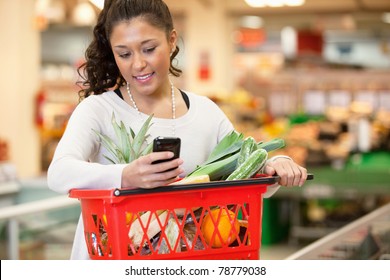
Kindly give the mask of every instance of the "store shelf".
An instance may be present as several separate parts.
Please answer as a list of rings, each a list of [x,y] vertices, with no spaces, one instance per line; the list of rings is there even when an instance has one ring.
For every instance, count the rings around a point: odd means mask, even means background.
[[[41,91],[37,93],[37,105],[36,103],[37,118],[36,122],[40,137],[41,163],[41,170],[46,171],[50,163],[58,142],[62,136],[67,125],[68,120],[75,107],[76,107],[79,99],[77,93],[78,89],[73,80],[59,78],[55,80],[51,79],[43,79],[41,82]]]

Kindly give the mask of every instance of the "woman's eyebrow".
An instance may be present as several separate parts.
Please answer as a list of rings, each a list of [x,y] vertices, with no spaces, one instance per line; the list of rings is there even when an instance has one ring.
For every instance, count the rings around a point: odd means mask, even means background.
[[[155,39],[148,39],[143,41],[142,41],[140,45],[144,45],[148,43],[158,41]],[[122,44],[117,45],[113,46],[113,47],[118,48],[127,48],[127,46]]]

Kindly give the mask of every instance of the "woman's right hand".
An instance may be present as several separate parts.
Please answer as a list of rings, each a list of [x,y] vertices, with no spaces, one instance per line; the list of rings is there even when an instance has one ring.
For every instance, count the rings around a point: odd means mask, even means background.
[[[163,160],[172,158],[175,154],[168,152],[154,152],[139,158],[128,164],[122,171],[122,181],[121,188],[135,187],[149,189],[161,186],[167,185],[177,180],[177,177],[185,171],[180,167],[183,162],[183,160],[179,158],[160,163],[154,164],[152,163],[158,160]],[[173,170],[166,171],[170,169]]]

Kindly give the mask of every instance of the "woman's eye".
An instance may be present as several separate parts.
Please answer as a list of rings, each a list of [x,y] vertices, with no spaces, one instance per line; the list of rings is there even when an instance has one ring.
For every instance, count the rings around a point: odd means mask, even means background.
[[[157,47],[153,47],[149,48],[146,48],[145,51],[146,53],[150,53],[154,51],[156,48]]]
[[[117,55],[121,58],[126,58],[130,56],[130,54],[128,53],[124,53]]]

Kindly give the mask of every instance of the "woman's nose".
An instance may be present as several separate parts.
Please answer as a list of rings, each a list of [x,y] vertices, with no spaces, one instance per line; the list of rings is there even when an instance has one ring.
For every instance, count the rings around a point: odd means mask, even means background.
[[[133,63],[135,68],[138,69],[143,69],[146,65],[146,61],[143,56],[142,54],[136,54],[134,57],[134,63]]]

